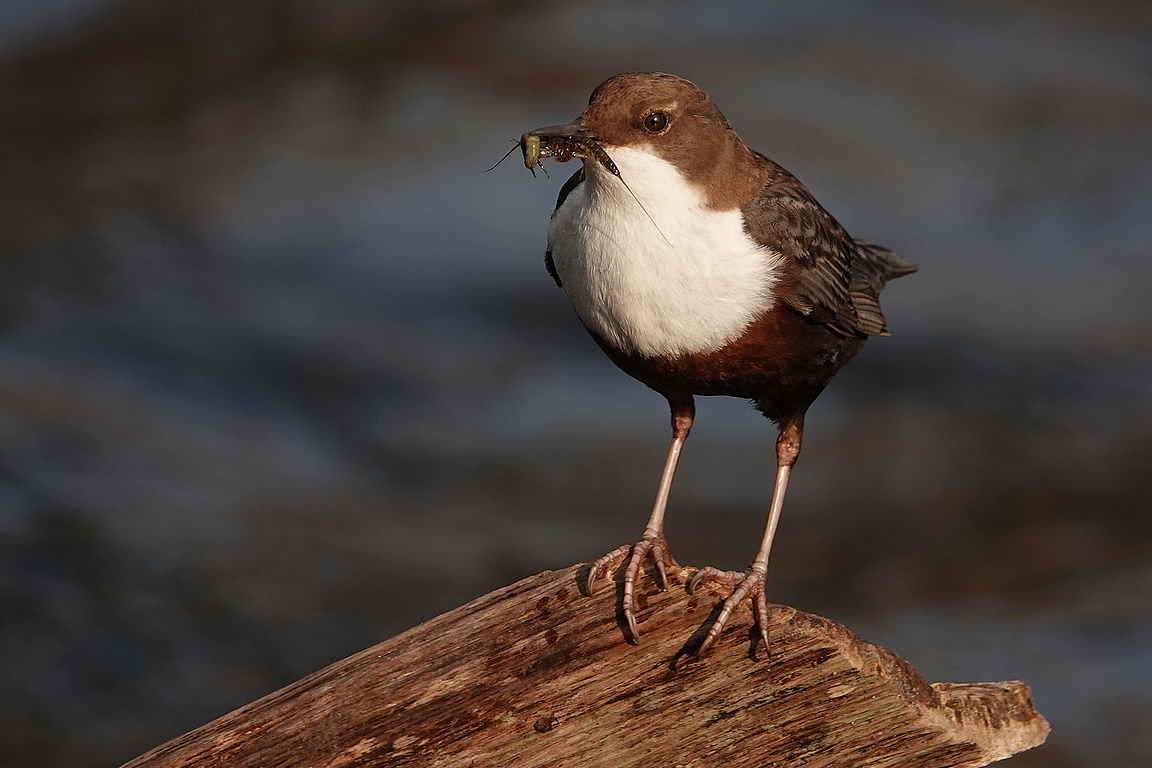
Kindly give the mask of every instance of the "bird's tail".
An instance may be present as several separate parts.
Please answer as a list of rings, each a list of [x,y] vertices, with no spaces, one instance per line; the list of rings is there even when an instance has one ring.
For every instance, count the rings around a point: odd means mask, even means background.
[[[833,324],[833,328],[841,332],[877,336],[890,336],[879,302],[879,295],[888,281],[918,271],[915,263],[880,246],[856,240],[857,257],[853,262],[850,278],[848,307],[851,311],[850,322]]]
[[[896,254],[884,247],[861,241],[855,240],[859,254],[871,269],[867,270],[882,280],[882,285],[890,280],[911,274],[919,270],[917,265],[909,259]]]

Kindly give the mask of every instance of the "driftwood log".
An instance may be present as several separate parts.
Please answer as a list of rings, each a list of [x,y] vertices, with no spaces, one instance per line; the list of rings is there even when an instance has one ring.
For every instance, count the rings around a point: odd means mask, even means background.
[[[643,766],[654,768],[677,766],[894,766],[924,768],[985,765],[1043,743],[1049,724],[1034,710],[1028,687],[1017,681],[973,684],[927,683],[909,664],[831,621],[782,606],[771,606],[770,654],[753,637],[750,611],[744,607],[708,654],[698,660],[691,652],[723,596],[706,586],[689,596],[682,586],[691,570],[670,574],[673,586],[661,593],[647,579],[639,616],[642,642],[629,645],[613,590],[606,584],[591,598],[580,592],[587,566],[540,574],[494,592],[329,667],[128,762],[131,768],[321,766]]]

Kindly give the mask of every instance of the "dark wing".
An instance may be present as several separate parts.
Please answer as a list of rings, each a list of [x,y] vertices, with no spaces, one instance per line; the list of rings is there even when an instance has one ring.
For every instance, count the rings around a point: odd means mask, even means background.
[[[916,271],[915,264],[881,247],[854,240],[834,218],[821,207],[806,187],[785,170],[763,156],[758,156],[768,165],[769,181],[762,192],[742,207],[746,231],[758,242],[780,253],[784,258],[784,275],[777,289],[780,299],[812,322],[822,323],[842,335],[889,335],[877,297],[887,281]]]
[[[577,171],[565,181],[560,190],[555,208],[559,209],[572,191],[585,180],[585,171],[582,163]]]
[[[571,191],[584,181],[584,169],[582,165],[562,186],[560,190],[554,212],[561,207]],[[544,261],[546,269],[558,287],[562,287],[562,282],[556,270],[552,255],[551,248],[547,249],[544,257]]]

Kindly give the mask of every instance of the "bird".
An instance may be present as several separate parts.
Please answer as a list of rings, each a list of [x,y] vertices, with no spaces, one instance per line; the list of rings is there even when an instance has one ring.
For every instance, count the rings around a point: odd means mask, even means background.
[[[768,649],[768,614],[765,590],[768,562],[791,472],[800,452],[806,412],[837,371],[857,353],[869,337],[890,335],[877,298],[888,281],[917,271],[917,265],[883,247],[853,238],[794,175],[743,142],[708,94],[686,79],[659,72],[627,72],[610,77],[593,91],[587,106],[573,122],[531,130],[520,140],[529,169],[542,157],[581,160],[581,166],[562,186],[548,226],[545,266],[598,346],[617,367],[667,399],[673,434],[648,522],[639,541],[614,550],[591,564],[586,591],[613,566],[624,565],[622,608],[633,643],[641,640],[636,621],[636,585],[646,561],[652,562],[658,587],[666,590],[668,568],[679,568],[664,536],[665,512],[678,460],[695,419],[695,396],[728,396],[745,399],[777,426],[775,481],[764,534],[751,565],[743,573],[704,566],[687,583],[690,592],[706,581],[721,581],[731,590],[695,652],[702,655],[720,636],[740,602],[749,597],[759,635]]]

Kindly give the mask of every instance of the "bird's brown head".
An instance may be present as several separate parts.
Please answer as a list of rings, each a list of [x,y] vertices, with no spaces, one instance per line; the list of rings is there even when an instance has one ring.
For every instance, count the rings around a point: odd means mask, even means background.
[[[608,79],[593,91],[587,108],[580,117],[585,126],[604,144],[614,146],[647,146],[657,150],[683,152],[687,142],[697,143],[701,136],[710,136],[714,142],[723,140],[731,130],[730,125],[708,95],[688,80],[664,73],[624,73]]]
[[[707,93],[688,80],[664,73],[641,72],[620,74],[607,79],[593,91],[587,107],[573,123],[540,129],[529,134],[546,138],[564,133],[569,136],[595,141],[611,155],[613,148],[624,147],[640,149],[660,157],[678,168],[687,179],[705,191],[710,207],[721,209],[736,207],[746,202],[763,183],[759,165]]]

